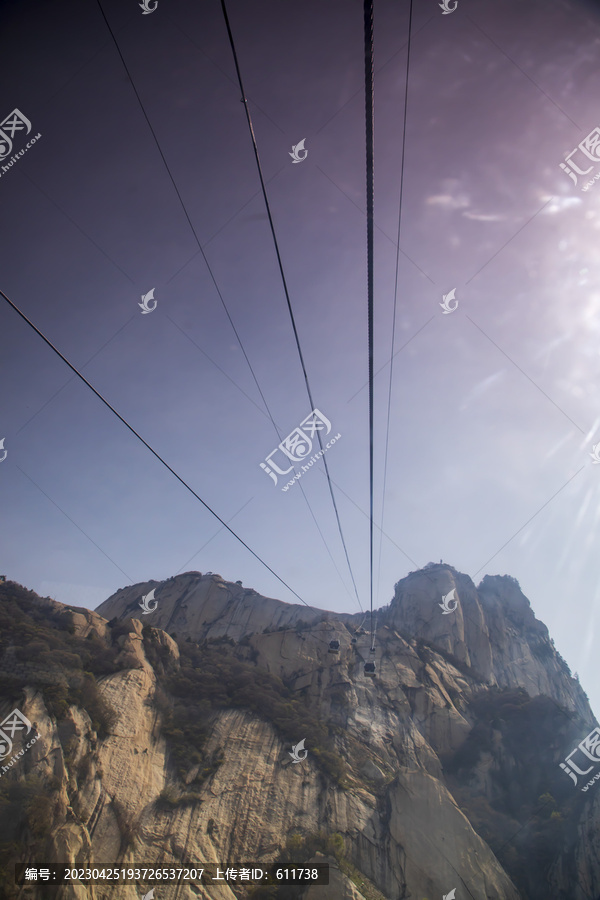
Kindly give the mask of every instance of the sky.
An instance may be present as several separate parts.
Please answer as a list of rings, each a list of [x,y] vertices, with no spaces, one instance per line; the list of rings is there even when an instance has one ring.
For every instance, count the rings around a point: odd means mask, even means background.
[[[94,608],[120,587],[189,570],[212,571],[283,600],[347,613],[369,608],[369,470],[363,18],[360,0],[228,1],[227,6],[292,308],[324,444],[339,434],[326,456],[352,574],[347,562],[321,460],[285,491],[260,467],[287,437],[313,412],[301,367],[219,0],[149,0],[152,13],[124,0],[9,0],[0,6],[5,76],[0,87],[0,121],[21,114],[0,168],[2,219],[0,288],[144,440],[258,556],[254,557],[89,389],[0,296],[0,573],[61,602]],[[594,666],[600,634],[599,524],[600,446],[600,183],[582,189],[600,170],[593,130],[600,125],[600,4],[579,0],[462,0],[447,14],[435,0],[414,0],[406,106],[409,1],[375,0],[375,29],[374,606],[390,602],[396,580],[439,558],[479,581],[486,573],[515,576],[599,713],[600,691]],[[580,143],[570,165],[573,177],[559,166]]]

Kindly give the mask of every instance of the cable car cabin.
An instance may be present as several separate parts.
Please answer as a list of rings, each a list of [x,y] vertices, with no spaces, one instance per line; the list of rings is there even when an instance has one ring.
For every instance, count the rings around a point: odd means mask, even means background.
[[[329,643],[329,652],[332,653],[339,653],[340,648],[340,644],[339,640],[331,640]]]
[[[357,643],[357,639],[353,637],[351,640],[351,644],[355,644]]]
[[[369,677],[375,677],[376,668],[374,662],[367,662],[364,666],[364,674]]]

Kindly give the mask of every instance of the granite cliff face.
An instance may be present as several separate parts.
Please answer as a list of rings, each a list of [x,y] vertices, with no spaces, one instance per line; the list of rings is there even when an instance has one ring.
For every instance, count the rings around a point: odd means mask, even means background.
[[[515,579],[508,576],[485,576],[477,589],[469,577],[458,572],[449,566],[431,565],[397,583],[389,620],[396,628],[430,641],[473,668],[487,684],[508,688],[521,687],[532,696],[543,694],[552,698],[568,709],[575,711],[591,726],[594,721],[587,700],[577,682],[566,676],[570,674],[564,663],[555,651],[546,626],[535,617],[528,600],[522,593]],[[454,614],[440,615],[440,596],[445,596],[454,589],[459,600]]]
[[[0,586],[0,602],[13,593],[36,619],[43,644],[45,619],[70,642],[53,670],[43,650],[34,660],[20,649],[18,629],[3,628],[0,670],[4,714],[18,704],[43,737],[0,782],[0,802],[5,780],[35,780],[53,800],[50,825],[42,830],[28,819],[11,839],[18,844],[17,859],[130,864],[140,860],[180,866],[183,860],[235,863],[329,858],[333,869],[329,888],[261,890],[254,897],[348,900],[434,900],[456,888],[456,898],[595,900],[600,894],[600,790],[581,794],[557,765],[596,724],[585,696],[511,577],[486,577],[479,586],[449,566],[429,566],[398,582],[391,605],[378,613],[375,655],[358,616],[328,613],[270,599],[211,574],[192,573],[121,589],[94,612],[68,609],[9,584]],[[247,896],[226,886],[160,886],[155,897],[183,900]],[[58,888],[58,899],[113,897],[112,887],[100,886]],[[309,755],[301,765],[292,764],[288,751],[303,738]],[[142,616],[140,599],[154,589],[155,612]],[[86,666],[96,667],[97,688],[84,691]],[[5,896],[43,897],[43,888],[31,886]],[[455,612],[444,614],[438,604],[454,590]],[[141,893],[132,885],[118,888],[121,897],[133,900]],[[376,679],[365,677],[363,663],[375,660]],[[339,653],[330,652],[330,640],[339,640]]]

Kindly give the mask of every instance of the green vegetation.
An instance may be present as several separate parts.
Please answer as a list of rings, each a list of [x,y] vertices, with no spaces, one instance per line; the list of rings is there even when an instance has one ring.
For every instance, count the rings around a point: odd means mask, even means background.
[[[572,714],[563,710],[551,699],[542,695],[531,698],[524,689],[506,689],[492,688],[477,693],[470,702],[470,710],[476,722],[466,741],[452,757],[444,760],[445,771],[452,774],[475,765],[483,752],[493,752],[497,740],[495,732],[500,732],[505,749],[514,755],[520,766],[526,767],[530,761],[536,772],[541,772],[540,760],[548,758],[548,748],[554,744],[558,733],[569,725]],[[537,775],[529,779],[527,791],[530,801],[536,800],[542,784]],[[499,782],[506,781],[498,774]],[[525,799],[520,791],[519,800]]]
[[[114,714],[102,698],[96,684],[96,678],[113,673],[120,668],[115,662],[119,649],[93,635],[87,640],[74,636],[69,613],[41,603],[38,596],[13,582],[0,583],[0,658],[16,660],[12,667],[24,666],[27,673],[26,683],[41,690],[47,708],[59,721],[66,716],[69,706],[74,704],[86,709],[92,721],[92,727],[101,736],[106,735],[114,723]],[[0,685],[0,699],[14,701],[16,692],[13,686],[9,667]],[[15,684],[23,684],[24,678],[15,678]]]
[[[143,628],[144,651],[157,676],[158,686],[154,702],[161,716],[173,764],[179,776],[188,778],[192,766],[198,770],[190,785],[164,792],[156,803],[163,810],[198,801],[198,786],[219,768],[223,757],[220,749],[209,756],[204,749],[217,711],[229,708],[244,709],[269,721],[290,746],[297,742],[299,733],[307,736],[312,759],[338,784],[344,784],[345,767],[335,748],[327,728],[308,708],[306,704],[277,678],[234,656],[235,642],[226,637],[200,645],[182,636],[178,641],[180,661],[175,660],[154,628]],[[100,739],[107,735],[114,724],[115,714],[103,698],[96,679],[120,671],[124,666],[119,638],[128,633],[128,626],[116,617],[109,624],[108,641],[91,632],[85,640],[75,635],[70,612],[57,607],[21,586],[10,582],[0,584],[0,658],[5,659],[6,677],[0,685],[0,699],[18,706],[23,682],[40,690],[49,713],[58,720],[58,732],[68,766],[74,762],[77,740],[69,723],[68,711],[71,704],[86,710]],[[52,820],[52,807],[41,797],[27,805],[24,819],[8,814],[10,833],[0,837],[0,858],[14,844],[30,839],[43,839]],[[113,803],[125,845],[134,841],[134,830],[124,811]],[[88,754],[78,764],[77,775],[84,779],[92,771],[93,755]]]
[[[493,590],[495,589],[498,580],[507,584],[515,586],[516,588],[520,590],[520,583],[515,577],[506,574],[504,575],[497,575],[493,576],[489,575],[485,575],[477,587],[477,590],[490,586],[490,582]]]
[[[58,732],[68,764],[72,762],[76,741],[67,717],[69,706],[76,705],[88,712],[94,729],[101,737],[109,732],[114,722],[114,713],[102,698],[95,678],[117,671],[116,659],[119,649],[93,635],[85,640],[75,636],[70,614],[17,584],[6,582],[0,584],[0,658],[3,662],[0,683],[0,699],[12,707],[22,705],[21,695],[23,683],[41,691],[47,710],[58,720]],[[28,760],[24,760],[0,780],[0,896],[12,899],[17,896],[12,866],[17,859],[24,858],[27,846],[35,844],[41,851],[58,817],[64,813],[56,792],[61,782],[43,782],[28,770]],[[80,762],[80,773],[85,772],[91,764],[91,759]]]
[[[338,833],[328,834],[322,831],[317,833],[303,835],[299,833],[294,833],[287,838],[285,848],[273,863],[274,866],[303,866],[319,852],[327,856],[335,858],[338,863],[344,858],[344,840],[342,835]],[[260,886],[253,889],[248,893],[253,900],[295,900],[302,897],[307,886],[280,886],[275,885],[266,887]]]
[[[205,759],[203,748],[210,733],[213,715],[219,710],[229,708],[246,710],[270,722],[286,743],[295,744],[299,735],[307,735],[311,756],[326,774],[338,784],[344,786],[345,765],[335,749],[327,728],[280,679],[233,655],[226,642],[206,642],[201,646],[181,640],[178,644],[180,653],[180,665],[159,676],[162,693],[158,700],[164,720],[163,731],[168,740],[172,759],[181,778],[185,777],[192,765],[200,765],[200,770],[195,781],[199,783],[215,771],[220,763],[220,758]],[[153,645],[152,629],[144,629],[145,648],[151,653]],[[168,695],[174,699],[169,703]]]
[[[99,692],[94,675],[90,672],[84,672],[78,677],[73,675],[68,685],[47,686],[43,688],[44,701],[50,713],[59,720],[65,717],[70,705],[76,705],[86,710],[91,718],[92,728],[101,738],[106,736],[114,725],[116,718],[114,711],[110,708]]]
[[[344,856],[345,847],[343,835],[339,833],[327,833],[323,831],[304,835],[295,832],[287,838],[286,847],[277,860],[276,865],[288,866],[304,864],[318,852],[330,857],[334,857],[338,863]]]
[[[288,837],[285,848],[273,864],[278,867],[305,866],[319,853],[326,857],[334,858],[341,872],[347,876],[366,900],[385,900],[384,895],[346,858],[343,834],[321,832],[306,834],[294,833]],[[257,887],[249,896],[254,900],[295,900],[302,897],[306,887],[284,886]]]
[[[19,889],[14,884],[14,863],[24,855],[24,840],[37,840],[42,848],[43,841],[50,833],[54,822],[55,808],[60,801],[48,796],[48,787],[44,785],[38,777],[31,774],[21,777],[18,781],[0,780],[0,896],[9,900],[17,897]],[[58,787],[58,780],[54,787]]]
[[[572,814],[585,800],[560,773],[556,762],[582,737],[581,723],[546,696],[531,697],[523,690],[493,689],[482,690],[470,698],[466,714],[475,725],[460,748],[442,760],[448,787],[480,836],[487,842],[527,900],[544,900],[545,875],[561,853],[573,846]],[[228,709],[246,710],[271,724],[289,747],[305,736],[311,758],[328,778],[344,788],[349,782],[349,771],[335,749],[335,725],[324,723],[309,707],[307,698],[255,664],[257,657],[247,640],[240,646],[227,637],[199,644],[187,637],[176,638],[181,659],[175,659],[154,628],[143,627],[144,650],[158,678],[152,706],[158,712],[178,782],[168,786],[156,800],[156,809],[167,811],[200,801],[199,786],[223,764],[223,749],[217,748],[210,755],[206,748],[218,712]],[[100,739],[112,730],[115,714],[103,699],[97,680],[128,666],[118,643],[129,628],[120,620],[111,621],[107,641],[92,633],[84,640],[75,635],[68,610],[58,609],[20,586],[10,583],[0,584],[0,699],[17,707],[23,682],[40,690],[50,713],[57,718],[59,738],[71,773],[78,742],[67,712],[72,704],[86,710]],[[34,849],[42,859],[47,838],[66,810],[56,791],[31,773],[27,761],[0,780],[0,897],[12,900],[17,897],[11,865]],[[318,852],[335,858],[341,871],[351,879],[366,900],[380,900],[381,895],[347,859],[341,834],[292,834],[277,864],[304,863]],[[475,680],[478,674],[442,649],[422,639],[415,642],[422,661],[436,653]],[[116,799],[112,804],[122,837],[121,853],[136,840],[136,827]],[[255,887],[252,900],[290,900],[301,895],[291,886]],[[361,764],[364,748],[345,733],[344,743],[355,768]],[[87,779],[95,764],[93,750],[78,762],[77,778]],[[481,756],[488,753],[492,764],[485,772],[489,790],[481,792]],[[344,690],[337,686],[330,692],[333,703],[342,709],[347,701]],[[532,650],[542,660],[550,657],[550,646],[542,639]],[[208,834],[218,826],[209,819]]]
[[[200,793],[192,791],[181,791],[171,786],[167,786],[161,793],[155,802],[157,809],[164,810],[171,810],[176,809],[184,805],[200,802],[202,798]]]
[[[522,689],[514,690],[494,688],[477,693],[469,705],[475,724],[467,739],[455,753],[443,759],[444,770],[450,790],[480,836],[488,843],[523,895],[531,900],[542,900],[546,874],[563,849],[569,846],[569,822],[580,800],[567,780],[561,781],[556,761],[560,749],[569,745],[572,715],[546,696],[531,697]],[[481,795],[480,788],[470,788],[481,756],[488,752],[495,762],[487,774],[492,783],[490,800]]]
[[[532,653],[536,658],[542,661],[552,658],[555,654],[555,652],[550,644],[539,639],[537,642],[530,644]]]

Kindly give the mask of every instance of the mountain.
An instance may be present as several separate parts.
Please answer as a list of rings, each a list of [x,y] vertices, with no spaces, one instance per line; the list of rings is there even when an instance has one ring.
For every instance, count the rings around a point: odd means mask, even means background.
[[[243,864],[330,862],[329,888],[155,885],[155,900],[241,897],[314,900],[435,900],[454,891],[456,900],[599,900],[600,892],[600,789],[578,776],[578,786],[559,765],[597,725],[584,692],[556,650],[513,577],[487,575],[478,586],[449,565],[429,565],[397,582],[391,604],[376,613],[375,653],[371,652],[370,618],[283,603],[209,573],[189,572],[163,582],[149,582],[120,589],[94,612],[44,599],[9,581],[0,585],[0,711],[2,719],[16,707],[31,721],[41,737],[0,779],[0,860],[3,897],[113,898],[112,885],[14,888],[13,862],[57,861],[82,866],[90,864],[180,866],[187,862]],[[151,888],[121,885],[118,896],[133,900]],[[290,751],[303,740],[307,756],[297,765]],[[591,742],[591,779],[600,760]],[[365,675],[365,664],[375,663],[375,678]]]

